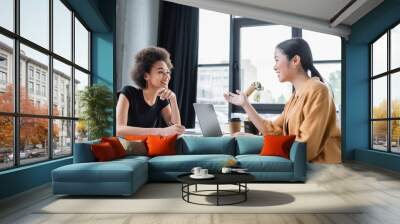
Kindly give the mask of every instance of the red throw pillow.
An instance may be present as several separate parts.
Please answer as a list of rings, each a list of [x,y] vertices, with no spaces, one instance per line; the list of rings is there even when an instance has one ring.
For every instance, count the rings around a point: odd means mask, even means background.
[[[292,145],[296,138],[296,136],[294,135],[279,136],[269,135],[265,135],[264,138],[264,144],[262,149],[260,153],[260,155],[265,156],[278,156],[283,157],[289,159],[290,151],[290,149]]]
[[[176,154],[176,150],[175,143],[177,138],[177,134],[172,136],[148,136],[146,141],[148,149],[148,156],[155,157],[153,156],[168,155],[174,155]]]
[[[101,142],[106,142],[110,143],[110,144],[115,152],[117,158],[125,157],[126,156],[126,152],[122,145],[117,137],[103,137],[101,140]]]
[[[109,161],[117,158],[117,157],[113,148],[111,144],[107,142],[103,142],[98,144],[93,144],[91,145],[91,149],[97,161]]]

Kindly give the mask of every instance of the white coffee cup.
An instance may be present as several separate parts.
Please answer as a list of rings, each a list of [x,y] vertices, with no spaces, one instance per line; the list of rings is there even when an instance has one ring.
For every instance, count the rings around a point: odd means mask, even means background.
[[[201,169],[200,172],[200,176],[207,176],[208,174],[208,169]]]
[[[233,170],[231,168],[227,167],[222,167],[222,168],[221,172],[224,173],[229,173]]]
[[[202,167],[196,167],[192,168],[191,172],[195,175],[199,176],[200,175],[201,175],[200,171],[202,170]]]

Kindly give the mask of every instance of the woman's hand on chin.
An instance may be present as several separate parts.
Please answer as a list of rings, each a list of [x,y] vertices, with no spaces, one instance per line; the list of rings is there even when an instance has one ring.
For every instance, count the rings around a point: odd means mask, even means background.
[[[176,97],[175,93],[171,90],[167,88],[163,88],[165,89],[160,90],[159,94],[157,95],[159,95],[161,100],[171,100],[176,99]]]
[[[238,106],[242,106],[243,107],[247,103],[248,105],[248,99],[246,95],[242,92],[238,90],[236,90],[236,92],[237,94],[229,92],[224,93],[224,97],[226,101],[230,103]]]
[[[164,136],[177,135],[183,134],[185,130],[185,127],[181,125],[175,124],[168,127],[164,128],[162,128],[161,131],[160,135]]]

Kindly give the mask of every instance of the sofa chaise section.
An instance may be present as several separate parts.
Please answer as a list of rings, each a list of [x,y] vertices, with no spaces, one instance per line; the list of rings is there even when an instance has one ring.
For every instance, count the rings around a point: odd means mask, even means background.
[[[130,195],[134,193],[143,185],[148,181],[148,157],[144,156],[130,156],[116,160],[104,162],[96,162],[90,150],[90,145],[97,142],[96,141],[92,142],[75,144],[74,163],[66,166],[60,167],[52,171],[53,193],[56,194],[81,195]]]

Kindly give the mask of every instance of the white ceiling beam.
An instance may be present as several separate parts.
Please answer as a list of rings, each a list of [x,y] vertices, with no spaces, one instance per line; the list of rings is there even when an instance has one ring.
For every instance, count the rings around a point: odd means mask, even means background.
[[[331,27],[329,21],[313,18],[308,17],[291,13],[270,9],[257,7],[239,3],[220,0],[165,0],[167,1],[199,8],[216,11],[229,14],[246,17],[277,24],[284,25],[301,28],[324,33],[340,36],[347,38],[350,34],[350,27],[346,25],[338,25],[334,27]]]
[[[331,21],[330,25],[331,27],[335,27],[337,26],[348,18],[356,11],[362,7],[362,6],[368,2],[368,0],[357,0],[346,9],[337,17],[333,20]]]

